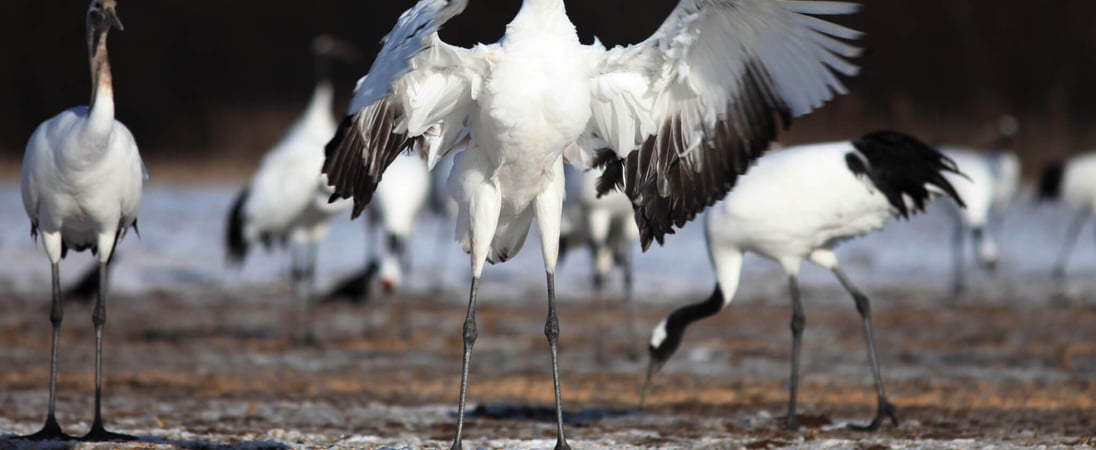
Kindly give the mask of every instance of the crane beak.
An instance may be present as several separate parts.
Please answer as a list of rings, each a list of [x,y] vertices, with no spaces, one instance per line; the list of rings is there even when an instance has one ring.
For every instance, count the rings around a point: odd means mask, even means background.
[[[649,364],[646,379],[642,387],[640,395],[640,402],[639,409],[644,411],[646,404],[646,400],[653,378],[660,370],[664,363],[651,358]]]
[[[124,31],[124,26],[118,17],[114,8],[109,7],[102,10],[104,22],[111,27],[116,29],[120,31]]]

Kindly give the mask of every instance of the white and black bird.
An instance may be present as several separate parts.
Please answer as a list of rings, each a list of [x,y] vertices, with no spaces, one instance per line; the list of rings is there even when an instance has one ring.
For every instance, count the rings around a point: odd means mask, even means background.
[[[235,264],[243,264],[251,246],[261,242],[268,248],[275,244],[288,245],[291,255],[291,274],[301,310],[299,317],[301,324],[296,337],[307,341],[312,339],[309,306],[314,285],[318,242],[326,235],[329,219],[349,206],[349,202],[327,202],[331,192],[327,184],[327,177],[321,173],[324,157],[323,147],[335,132],[336,124],[333,110],[334,88],[331,79],[331,64],[333,60],[352,60],[356,58],[356,50],[332,37],[323,34],[313,41],[317,83],[306,110],[276,145],[267,152],[246,187],[240,191],[229,212],[225,238],[228,260]]]
[[[619,267],[623,275],[624,301],[627,316],[626,321],[627,335],[632,346],[629,357],[636,360],[640,354],[640,343],[637,330],[637,314],[633,297],[634,287],[634,253],[639,243],[639,232],[630,200],[621,192],[610,192],[599,196],[596,187],[598,178],[603,174],[601,170],[592,169],[582,172],[568,172],[567,193],[560,243],[560,260],[573,248],[584,247],[590,251],[592,259],[592,282],[595,292],[595,301],[598,312],[598,320],[594,322],[595,333],[604,333],[604,285],[614,267]],[[596,347],[595,352],[597,360],[604,361],[605,339],[595,336]]]
[[[373,287],[374,280],[379,280],[379,286],[385,294],[391,294],[402,282],[404,277],[412,268],[408,246],[421,212],[427,207],[432,193],[432,178],[424,160],[417,155],[406,153],[396,158],[388,169],[385,179],[378,185],[375,195],[376,200],[369,205],[366,231],[368,243],[366,265],[362,270],[339,283],[333,290],[324,296],[325,301],[347,300],[356,303],[363,303],[368,299]]]
[[[354,215],[363,212],[389,164],[432,126],[441,125],[441,137],[421,147],[431,165],[468,136],[470,140],[448,181],[458,205],[457,240],[471,256],[472,283],[465,325],[461,383],[454,448],[461,446],[469,357],[478,333],[474,316],[477,288],[485,263],[506,261],[521,249],[533,218],[538,222],[548,288],[548,316],[544,325],[552,362],[557,426],[557,448],[566,448],[558,374],[558,322],[553,288],[564,193],[563,162],[591,161],[605,169],[598,191],[621,187],[632,202],[643,247],[662,239],[730,191],[738,174],[743,173],[792,116],[804,114],[845,90],[837,75],[858,72],[845,58],[857,56],[860,50],[842,41],[858,37],[860,33],[813,16],[853,13],[858,5],[840,2],[763,0],[682,0],[650,38],[638,44],[607,49],[599,43],[583,46],[561,0],[525,0],[498,43],[465,49],[444,43],[437,34],[438,27],[464,10],[468,0],[421,0],[398,19],[367,75],[359,81],[348,115],[330,144],[324,169],[336,191],[334,198],[354,198]]]
[[[143,182],[147,176],[133,135],[124,125],[116,120],[112,78],[107,49],[107,38],[110,30],[124,28],[116,14],[116,0],[92,0],[87,11],[86,26],[92,84],[91,105],[69,109],[40,124],[28,141],[22,167],[21,188],[23,203],[31,223],[31,235],[40,238],[51,265],[52,299],[50,314],[52,337],[49,400],[47,416],[43,430],[22,438],[33,439],[69,439],[55,419],[55,409],[58,339],[63,316],[63,308],[59,278],[59,264],[70,249],[78,251],[89,250],[98,255],[100,284],[92,316],[95,332],[95,415],[91,430],[81,439],[91,441],[132,440],[132,437],[108,431],[104,428],[101,411],[101,381],[103,328],[106,320],[106,264],[128,229],[137,227],[137,213]]]
[[[1057,278],[1065,278],[1066,267],[1078,237],[1085,224],[1096,210],[1096,153],[1086,153],[1049,164],[1043,170],[1039,180],[1038,197],[1039,201],[1060,201],[1068,206],[1076,209],[1075,215],[1068,227],[1065,240],[1054,265],[1054,273]]]
[[[945,193],[962,205],[961,199],[945,175],[958,173],[956,165],[936,150],[907,135],[894,132],[875,132],[852,141],[791,147],[762,157],[723,201],[712,208],[706,217],[706,236],[709,255],[716,274],[717,285],[708,300],[675,309],[652,330],[649,346],[650,364],[643,392],[644,398],[653,377],[681,345],[686,328],[695,322],[718,313],[730,303],[738,287],[744,253],[751,252],[777,262],[788,276],[793,310],[791,326],[793,340],[788,410],[784,425],[795,429],[800,340],[805,322],[797,278],[802,261],[806,260],[832,272],[853,298],[861,319],[877,393],[877,414],[870,424],[850,428],[873,431],[887,418],[897,424],[894,406],[887,400],[872,337],[869,298],[852,283],[839,266],[833,249],[840,243],[882,228],[892,217],[906,218],[923,209],[934,195]]]
[[[1000,253],[993,233],[999,232],[999,226],[1006,210],[1018,190],[1020,179],[1020,166],[1018,156],[1011,151],[1002,149],[983,152],[956,146],[938,146],[937,148],[955,162],[962,174],[947,174],[948,179],[965,203],[965,208],[949,202],[951,212],[955,220],[955,228],[953,240],[953,268],[952,291],[955,296],[965,289],[965,263],[964,238],[969,232],[979,264],[987,270],[995,271]]]

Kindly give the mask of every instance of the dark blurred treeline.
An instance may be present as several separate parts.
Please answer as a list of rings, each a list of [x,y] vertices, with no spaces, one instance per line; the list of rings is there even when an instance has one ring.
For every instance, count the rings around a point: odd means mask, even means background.
[[[986,145],[994,139],[991,125],[1003,114],[1015,114],[1021,125],[1016,146],[1028,164],[1071,153],[1096,143],[1092,126],[1096,113],[1096,28],[1089,24],[1096,15],[1096,0],[865,0],[863,12],[841,22],[868,33],[860,44],[868,49],[861,75],[848,81],[852,94],[795,123],[786,141],[845,138],[876,128],[891,127],[913,132],[929,140]],[[312,88],[313,68],[309,47],[312,37],[324,31],[362,47],[364,60],[334,72],[344,101],[357,77],[365,73],[384,33],[412,0],[213,1],[209,0],[119,0],[119,15],[127,28],[110,36],[110,49],[115,81],[117,116],[133,130],[149,162],[255,161],[299,113]],[[4,5],[5,26],[0,27],[0,156],[17,162],[35,125],[61,110],[88,101],[89,81],[84,25],[85,0],[7,0]],[[677,0],[569,0],[568,8],[586,42],[596,35],[607,44],[635,42],[651,34]],[[459,44],[495,41],[519,6],[521,0],[472,0],[467,11],[447,26],[442,37]]]

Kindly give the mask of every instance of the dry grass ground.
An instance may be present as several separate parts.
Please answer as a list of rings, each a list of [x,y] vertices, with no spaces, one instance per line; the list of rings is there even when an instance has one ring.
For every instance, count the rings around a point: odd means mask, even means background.
[[[656,381],[646,410],[637,409],[637,387],[646,363],[624,357],[629,344],[621,326],[598,325],[585,302],[568,300],[562,306],[562,375],[569,436],[578,448],[662,447],[759,448],[839,445],[852,448],[1092,445],[1096,419],[1096,308],[1080,303],[1010,307],[970,300],[953,305],[897,292],[892,302],[878,301],[874,321],[888,393],[899,409],[900,425],[865,434],[843,430],[840,424],[868,419],[874,411],[874,398],[857,317],[851,305],[809,306],[800,402],[804,430],[792,432],[781,430],[787,387],[788,311],[782,299],[743,299],[719,316],[691,329],[683,348]],[[294,310],[282,292],[251,290],[242,295],[214,292],[121,297],[111,303],[106,336],[106,415],[118,430],[145,436],[134,448],[211,448],[227,444],[276,447],[444,446],[453,431],[463,309],[459,294],[385,299],[365,306],[325,305],[318,309],[319,344],[311,347],[293,346],[287,337]],[[473,409],[466,431],[467,446],[532,448],[552,444],[551,383],[542,328],[544,305],[540,299],[513,301],[485,300],[478,310],[481,336],[474,353],[469,394]],[[38,426],[45,408],[49,341],[46,297],[0,296],[0,433],[26,433]],[[90,418],[92,394],[92,340],[89,306],[69,304],[62,335],[59,386],[59,420],[72,434],[84,431]],[[595,329],[607,332],[610,357],[603,364],[594,361]],[[666,312],[666,306],[641,305],[644,329]],[[0,449],[18,442],[0,437]]]

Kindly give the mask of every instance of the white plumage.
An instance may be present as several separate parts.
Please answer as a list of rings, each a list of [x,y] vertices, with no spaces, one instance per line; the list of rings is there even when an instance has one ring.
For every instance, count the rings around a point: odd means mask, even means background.
[[[453,231],[449,222],[455,215],[456,205],[444,187],[453,163],[452,156],[442,159],[433,173],[429,172],[423,159],[411,152],[397,157],[389,168],[384,179],[378,186],[375,194],[377,201],[369,204],[366,232],[368,241],[366,263],[362,270],[342,280],[324,297],[325,301],[339,301],[343,300],[359,303],[366,301],[373,290],[374,280],[379,279],[379,286],[386,295],[399,288],[410,271],[412,263],[408,245],[413,238],[421,239],[422,233],[415,230],[423,209],[427,209],[438,217],[442,232],[448,235]],[[431,258],[438,267],[444,267],[444,258]]]
[[[386,173],[387,177],[378,186],[374,203],[370,204],[370,215],[374,234],[381,234],[385,237],[384,244],[371,246],[372,251],[379,253],[379,273],[381,286],[386,291],[390,292],[402,282],[402,277],[409,268],[409,256],[406,250],[408,242],[418,218],[430,195],[431,179],[423,159],[414,154],[402,154],[390,165]]]
[[[999,223],[1019,186],[1020,172],[1019,160],[1015,154],[1009,151],[978,152],[968,148],[953,146],[940,146],[940,150],[957,164],[963,175],[947,174],[948,179],[965,203],[965,208],[948,201],[949,208],[957,222],[953,242],[954,257],[953,268],[953,294],[959,294],[964,288],[964,253],[963,249],[964,235],[968,233],[972,236],[978,261],[989,270],[995,270],[999,252],[994,235],[994,224]]]
[[[347,202],[328,203],[329,192],[326,187],[326,177],[319,173],[323,163],[323,146],[335,131],[336,125],[332,112],[333,88],[329,83],[321,83],[316,88],[304,113],[291,127],[284,137],[265,155],[248,184],[246,199],[242,204],[243,238],[250,245],[265,241],[281,241],[290,240],[298,244],[311,243],[321,238],[326,230],[327,220],[335,213],[347,206]]]
[[[855,141],[799,146],[766,155],[738,183],[734,190],[708,212],[705,229],[709,253],[717,278],[717,287],[709,300],[676,309],[652,330],[650,345],[651,362],[647,383],[678,348],[686,328],[693,322],[717,313],[730,303],[738,287],[744,254],[752,252],[779,263],[789,278],[793,308],[793,342],[789,405],[785,423],[790,429],[796,426],[795,409],[798,369],[799,342],[804,321],[799,296],[797,278],[802,261],[806,260],[831,271],[854,298],[862,319],[878,395],[878,411],[871,424],[857,429],[876,429],[886,417],[896,422],[893,407],[886,399],[871,336],[868,299],[848,279],[840,269],[834,249],[839,243],[879,229],[893,217],[904,217],[921,210],[931,198],[940,193],[946,193],[963,204],[944,174],[955,173],[955,165],[935,150],[906,135],[890,132],[871,133]]]
[[[1086,153],[1073,156],[1065,160],[1053,163],[1044,168],[1039,181],[1038,198],[1043,201],[1057,200],[1077,210],[1067,229],[1065,238],[1054,267],[1055,277],[1064,278],[1067,264],[1075,246],[1077,239],[1085,224],[1096,209],[1096,153]]]
[[[84,439],[95,441],[133,439],[131,437],[105,431],[101,415],[101,384],[102,330],[105,323],[106,266],[117,244],[130,226],[135,228],[143,181],[147,177],[132,133],[114,118],[113,82],[107,51],[107,35],[111,28],[122,29],[114,0],[92,0],[89,6],[86,21],[92,83],[91,105],[69,109],[44,122],[35,130],[27,144],[21,175],[21,189],[24,206],[31,223],[31,236],[40,236],[51,267],[53,296],[50,315],[53,328],[51,360],[49,408],[44,429],[26,438],[34,439],[68,439],[56,422],[55,413],[57,340],[63,314],[59,281],[59,263],[69,249],[82,250],[88,249],[98,253],[100,283],[97,301],[92,316],[96,338],[96,370],[95,418],[91,429]]]
[[[316,246],[326,233],[329,219],[335,214],[349,206],[349,202],[328,202],[332,192],[327,185],[327,176],[321,173],[324,160],[323,147],[336,130],[333,108],[334,88],[326,73],[331,58],[348,59],[353,57],[354,50],[328,36],[320,36],[314,41],[313,50],[316,57],[319,79],[306,109],[275,146],[267,152],[248,184],[239,194],[230,211],[226,239],[229,261],[242,264],[250,247],[260,242],[269,247],[274,244],[289,244],[292,259],[291,268],[301,308],[301,339],[311,339],[307,307],[315,279]]]
[[[851,14],[858,6],[849,3],[770,0],[682,0],[652,37],[636,45],[606,49],[598,43],[582,46],[561,0],[526,0],[499,43],[464,49],[441,42],[436,29],[465,8],[467,0],[422,0],[400,17],[368,74],[358,84],[349,115],[330,145],[324,169],[340,197],[354,197],[356,216],[368,204],[387,166],[410,144],[432,127],[441,126],[440,137],[422,146],[430,167],[466,137],[471,139],[451,175],[449,186],[458,204],[457,239],[470,254],[473,281],[465,327],[465,350],[455,447],[460,447],[468,358],[477,334],[473,315],[476,287],[486,261],[503,261],[520,251],[532,220],[537,219],[548,282],[549,312],[546,327],[556,384],[557,447],[564,448],[557,359],[558,322],[555,314],[554,279],[564,189],[563,162],[590,163],[606,168],[599,192],[621,187],[631,201],[644,247],[668,234],[724,195],[791,116],[805,113],[845,90],[834,73],[853,75],[857,69],[843,59],[857,55],[859,50],[839,40],[858,37],[858,33],[807,14]]]

